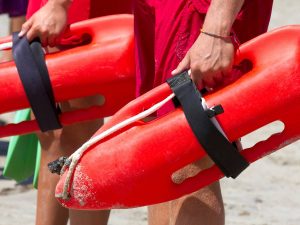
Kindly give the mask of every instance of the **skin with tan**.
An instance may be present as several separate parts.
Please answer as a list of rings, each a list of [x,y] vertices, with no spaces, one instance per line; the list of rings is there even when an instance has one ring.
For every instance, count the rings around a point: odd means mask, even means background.
[[[85,122],[65,127],[61,129],[44,133],[37,133],[42,148],[40,169],[39,174],[36,219],[36,225],[66,225],[69,218],[71,225],[106,225],[108,221],[109,211],[87,211],[69,210],[61,206],[54,197],[55,188],[60,176],[50,173],[46,164],[55,160],[61,156],[69,156],[84,143],[100,128],[103,123],[103,118],[96,121]],[[25,35],[29,41],[33,40],[35,37],[39,37],[43,46],[47,46],[54,47],[56,41],[63,32],[66,27],[67,19],[67,12],[70,4],[70,0],[50,0],[27,21],[23,24],[22,29],[19,35],[21,37]],[[93,97],[88,97],[61,103],[60,106],[63,112],[89,107],[89,106],[103,103],[103,99],[98,96]],[[56,48],[50,48],[49,51],[56,51]]]
[[[197,83],[199,88],[201,89],[205,86],[211,88],[215,87],[218,83],[222,82],[223,77],[228,75],[231,70],[234,57],[234,47],[230,39],[226,38],[220,38],[209,36],[203,33],[201,33],[182,61],[180,63],[176,69],[172,73],[173,75],[177,74],[187,69],[191,69],[191,78]],[[244,0],[229,0],[225,1],[219,0],[212,0],[203,26],[203,30],[212,34],[224,37],[229,37],[232,25],[236,17],[244,2]]]
[[[20,16],[16,17],[10,17],[10,26],[9,24],[10,30],[10,34],[14,32],[19,32],[21,30],[22,24],[26,21],[25,16]],[[0,53],[2,53],[2,54],[0,58],[0,63],[3,62],[11,61],[13,57],[12,58],[12,54],[11,50],[7,50]]]
[[[219,183],[217,182],[192,194],[187,195],[173,201],[149,207],[148,210],[149,220],[149,225],[223,225],[225,221],[223,202]],[[234,56],[234,47],[232,42],[226,38],[222,38],[214,37],[201,33],[193,45],[189,50],[184,58],[172,73],[174,75],[191,68],[191,78],[196,82],[199,89],[204,87],[213,88],[218,84],[221,83],[223,78],[228,74],[232,67]],[[230,33],[232,25],[245,0],[226,0],[212,0],[202,29],[217,36],[227,37]],[[176,172],[172,177],[173,182],[178,183],[182,183],[187,178],[197,174],[202,170],[212,165],[211,160],[207,158],[187,166],[181,170]]]
[[[58,178],[48,174],[46,169],[44,163],[54,160],[61,155],[69,154],[76,149],[79,144],[84,142],[97,128],[94,123],[86,123],[84,129],[82,125],[72,125],[61,130],[39,135],[43,147],[42,162],[39,180],[39,190],[37,218],[36,224],[40,225],[65,224],[69,214],[71,221],[71,225],[78,224],[106,224],[109,215],[108,211],[98,212],[88,212],[68,211],[62,208],[56,203],[53,196],[54,188]],[[215,183],[194,193],[173,201],[149,207],[149,225],[220,225],[224,224],[224,211],[221,193],[219,183]],[[172,73],[174,75],[179,73],[187,69],[191,69],[191,77],[197,84],[199,88],[206,87],[213,88],[218,84],[222,82],[223,77],[227,76],[231,69],[234,57],[234,47],[230,39],[214,37],[201,33],[182,61]],[[21,35],[26,35],[29,41],[38,36],[42,41],[43,45],[55,46],[55,42],[66,26],[67,10],[71,0],[49,0],[49,2],[35,14],[23,25]],[[204,23],[203,30],[218,36],[227,37],[230,33],[231,27],[237,15],[243,4],[244,0],[212,0],[211,4]],[[208,158],[194,163],[173,174],[172,178],[175,183],[183,182],[187,178],[210,166],[211,162]],[[77,106],[71,105],[64,105],[63,110],[66,108],[80,107],[85,102],[79,102]],[[56,221],[52,220],[47,222],[45,218],[49,218],[49,214],[53,217],[57,215]],[[101,121],[97,123],[100,127]]]
[[[26,36],[29,41],[33,40],[37,36],[39,37],[43,46],[47,46],[54,47],[56,42],[59,37],[63,32],[66,27],[67,23],[67,12],[69,7],[71,3],[71,0],[50,0],[41,8],[28,20],[23,24],[21,31],[19,34],[20,38],[26,34]]]
[[[69,218],[70,220],[70,225],[106,225],[109,217],[109,211],[87,211],[69,210],[62,207],[54,197],[55,188],[60,176],[56,174],[51,174],[47,166],[48,163],[53,161],[62,156],[68,156],[71,154],[90,138],[103,124],[103,119],[99,119],[99,120],[80,123],[67,126],[62,129],[43,133],[39,132],[37,135],[40,141],[42,149],[38,186],[37,206],[36,217],[36,225],[66,225]],[[103,99],[98,96],[92,97],[94,96],[60,103],[61,110],[65,112],[82,108],[86,108],[93,105],[100,105],[103,103]]]

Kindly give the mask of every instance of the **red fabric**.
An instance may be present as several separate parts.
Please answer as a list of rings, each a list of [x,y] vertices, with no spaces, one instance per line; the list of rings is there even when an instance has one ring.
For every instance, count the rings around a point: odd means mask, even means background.
[[[121,14],[126,13],[130,14],[132,13],[132,9],[131,0],[108,0],[110,1],[104,0],[91,0],[91,5],[90,18],[91,18],[108,15],[117,14]]]
[[[97,17],[114,14],[127,13],[131,13],[131,0],[112,0],[108,1],[94,0],[74,0],[71,5],[68,14],[68,25],[79,21],[84,20],[91,18]],[[47,0],[29,0],[29,3],[26,17],[29,18],[39,9],[46,4]]]
[[[73,1],[72,5],[70,7],[68,15],[68,24],[71,24],[78,21],[85,20],[89,18],[90,10],[90,0],[75,0],[77,1]],[[26,18],[28,19],[29,18],[38,10],[47,3],[47,0],[30,0],[28,6]]]
[[[108,1],[94,0],[74,0],[71,5],[68,12],[68,25],[76,22],[92,18],[109,15],[113,14],[128,13],[132,12],[131,0],[112,0]],[[64,34],[58,44],[63,46],[77,44],[81,42],[81,37],[70,36],[68,28],[67,27]],[[34,13],[47,3],[48,0],[29,0],[29,3],[26,18],[30,18]]]
[[[166,81],[171,75],[171,71],[177,67],[178,63],[182,60],[186,53],[198,36],[204,21],[206,13],[210,4],[210,0],[136,0],[134,6],[136,34],[136,42],[137,48],[136,52],[137,60],[137,95],[141,95],[156,86]],[[258,35],[266,32],[270,18],[273,0],[246,0],[233,26],[232,30],[237,36],[241,44]]]

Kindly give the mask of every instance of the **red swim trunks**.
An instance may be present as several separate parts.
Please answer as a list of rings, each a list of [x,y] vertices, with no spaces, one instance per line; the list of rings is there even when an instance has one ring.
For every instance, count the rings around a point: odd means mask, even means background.
[[[171,75],[171,71],[177,67],[178,63],[182,60],[186,53],[198,36],[210,4],[210,0],[136,0],[134,3],[135,25],[137,51],[136,49],[137,62],[137,95],[141,95],[156,86],[166,81]],[[270,18],[273,0],[246,0],[233,26],[232,30],[237,36],[240,42],[243,43],[267,31]]]
[[[91,18],[103,16],[108,15],[124,13],[131,13],[131,0],[112,0],[108,1],[94,0],[75,0],[70,7],[68,15],[68,24],[72,24],[72,23]],[[26,17],[29,18],[39,9],[44,5],[45,5],[48,0],[29,0],[29,3]]]
[[[70,24],[78,21],[85,20],[89,18],[90,10],[90,0],[77,0],[73,2],[69,10],[68,19],[68,24]],[[26,18],[28,19],[29,18],[38,10],[47,3],[47,0],[29,0],[29,1]]]
[[[94,0],[74,0],[71,5],[68,12],[68,25],[73,23],[91,18],[115,14],[128,13],[132,12],[131,0],[112,0],[108,1]],[[29,18],[38,10],[47,3],[48,0],[29,0],[29,3],[26,17]],[[67,45],[76,43],[81,42],[81,37],[70,36],[68,32],[68,26],[57,45]]]

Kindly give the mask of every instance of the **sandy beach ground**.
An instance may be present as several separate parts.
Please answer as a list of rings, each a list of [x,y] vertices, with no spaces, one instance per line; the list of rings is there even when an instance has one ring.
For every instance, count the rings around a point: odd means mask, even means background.
[[[226,225],[300,225],[300,143],[299,141],[253,164],[235,180],[225,178],[221,182],[226,212]],[[29,225],[34,224],[35,212],[36,190],[30,188],[28,189],[16,186],[14,181],[8,180],[0,180],[0,225],[7,225],[24,224]],[[289,0],[285,1],[275,0],[270,29],[291,24],[300,24],[300,0]],[[147,211],[145,207],[140,208],[124,210],[113,210],[110,218],[109,225],[147,225]],[[242,141],[245,146],[250,146],[262,139],[267,130],[261,130],[256,133],[243,138]],[[0,16],[0,36],[7,36],[7,16]],[[280,124],[274,124],[267,128],[268,131],[276,131],[280,128]],[[12,118],[13,114],[0,115],[0,118],[10,122]],[[0,156],[0,167],[3,167],[5,158]]]

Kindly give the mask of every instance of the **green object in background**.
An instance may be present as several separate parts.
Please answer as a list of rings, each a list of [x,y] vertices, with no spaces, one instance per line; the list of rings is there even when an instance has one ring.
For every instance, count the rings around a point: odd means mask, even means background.
[[[33,183],[34,187],[37,187],[37,183],[40,160],[41,148],[37,136],[34,134],[27,134],[29,135],[15,136],[11,137],[8,149],[8,153],[7,153],[5,165],[3,173],[4,176],[15,180],[18,182],[25,180],[34,175]],[[26,109],[24,110],[17,111],[14,122],[17,123],[21,122],[25,120],[30,120],[30,115],[31,109]]]
[[[38,179],[40,166],[41,154],[41,146],[39,140],[37,143],[37,152],[36,156],[35,169],[34,173],[33,184],[34,188],[36,188],[37,190],[38,184]]]

